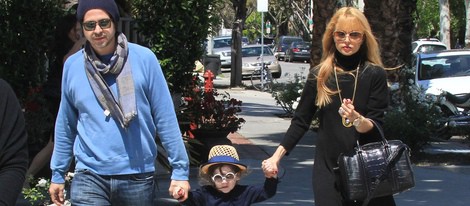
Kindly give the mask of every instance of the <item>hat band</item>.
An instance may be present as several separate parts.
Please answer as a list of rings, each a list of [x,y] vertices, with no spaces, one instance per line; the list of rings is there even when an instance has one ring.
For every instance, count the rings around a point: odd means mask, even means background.
[[[239,164],[239,161],[236,159],[230,156],[215,156],[211,158],[208,161],[208,163],[214,163],[223,162],[234,163]]]

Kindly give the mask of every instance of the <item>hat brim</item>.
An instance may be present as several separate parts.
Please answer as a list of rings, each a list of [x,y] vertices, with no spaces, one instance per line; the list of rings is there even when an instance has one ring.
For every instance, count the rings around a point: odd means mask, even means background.
[[[228,156],[217,156],[208,160],[208,162],[200,166],[201,171],[203,174],[207,174],[210,167],[217,164],[229,164],[238,167],[242,172],[246,170],[247,168],[247,166],[238,162],[238,160]]]

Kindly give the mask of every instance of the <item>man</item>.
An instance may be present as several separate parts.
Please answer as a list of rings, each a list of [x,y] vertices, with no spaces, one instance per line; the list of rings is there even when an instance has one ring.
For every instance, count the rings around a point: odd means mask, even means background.
[[[15,94],[9,84],[2,79],[0,79],[0,205],[15,205],[18,196],[21,192],[28,164],[27,137],[25,126],[25,122],[22,110]]]
[[[141,46],[127,42],[126,38],[122,33],[116,32],[116,24],[119,20],[119,12],[114,0],[80,0],[77,10],[77,20],[81,22],[84,35],[87,40],[84,48],[67,59],[64,66],[62,84],[62,97],[56,123],[54,152],[51,160],[52,178],[49,190],[53,202],[60,206],[64,201],[64,177],[74,154],[76,163],[74,177],[71,188],[71,201],[73,205],[153,205],[155,160],[157,152],[154,136],[159,136],[168,154],[173,169],[169,191],[172,195],[174,189],[182,186],[185,195],[190,188],[188,180],[189,168],[188,158],[178,125],[172,100],[158,60],[150,50]],[[187,199],[186,195],[181,199]]]

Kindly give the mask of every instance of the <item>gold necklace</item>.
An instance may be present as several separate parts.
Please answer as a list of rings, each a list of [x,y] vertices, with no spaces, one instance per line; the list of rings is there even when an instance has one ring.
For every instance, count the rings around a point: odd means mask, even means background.
[[[354,103],[355,95],[356,94],[357,82],[359,72],[359,68],[360,64],[358,64],[356,71],[356,73],[354,87],[352,99],[352,103]],[[342,99],[341,92],[339,87],[339,83],[336,70],[336,66],[334,66],[334,72],[337,88],[339,96],[340,102],[341,105]],[[348,127],[354,126],[353,125],[353,124],[349,119],[342,116],[342,122],[343,126]]]

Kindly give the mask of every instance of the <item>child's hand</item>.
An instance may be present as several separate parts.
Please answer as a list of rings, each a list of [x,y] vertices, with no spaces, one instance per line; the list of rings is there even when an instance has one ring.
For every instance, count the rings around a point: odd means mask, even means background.
[[[174,193],[173,191],[172,197],[177,200],[180,200],[183,196],[184,198],[185,193],[184,189],[181,187],[177,187],[179,188],[175,188]]]
[[[278,168],[277,170],[277,166],[274,162],[273,164],[268,158],[268,160],[264,160],[262,163],[262,168],[266,178],[277,178]]]

